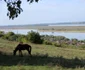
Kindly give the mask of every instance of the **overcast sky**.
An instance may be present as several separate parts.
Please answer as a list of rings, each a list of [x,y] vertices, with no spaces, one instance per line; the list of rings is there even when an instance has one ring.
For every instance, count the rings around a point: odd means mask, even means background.
[[[6,4],[2,1],[0,1],[0,26],[3,25],[17,25],[30,24],[34,24],[47,23],[51,23],[66,22],[80,22],[85,21],[85,0],[40,0],[39,3],[34,3],[30,4],[28,3],[24,0],[21,1],[23,1],[22,3],[22,7],[24,11],[18,16],[18,18],[13,19],[15,20],[9,20],[9,19],[6,14],[7,14],[7,9]]]

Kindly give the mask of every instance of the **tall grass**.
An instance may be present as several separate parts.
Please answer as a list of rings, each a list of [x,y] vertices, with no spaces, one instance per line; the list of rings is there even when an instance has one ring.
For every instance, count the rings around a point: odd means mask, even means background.
[[[18,51],[16,56],[11,55],[13,54],[14,47],[15,48],[18,43],[18,42],[7,41],[5,40],[0,39],[0,70],[85,70],[85,50],[75,49],[71,48],[73,49],[69,48],[71,49],[67,48],[62,48],[49,45],[45,45],[35,44],[28,43],[32,46],[32,56],[30,57],[27,52],[28,51],[23,51],[23,55],[24,55],[23,57],[19,57],[18,55]]]

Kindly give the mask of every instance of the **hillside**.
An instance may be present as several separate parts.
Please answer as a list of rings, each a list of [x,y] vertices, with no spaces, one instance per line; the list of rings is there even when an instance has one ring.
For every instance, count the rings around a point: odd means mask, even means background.
[[[28,56],[27,51],[23,51],[24,56],[23,57],[19,57],[18,54],[18,53],[17,51],[17,56],[13,56],[13,51],[16,46],[19,43],[17,42],[8,41],[1,39],[0,40],[0,70],[85,70],[84,65],[85,67],[85,50],[76,48],[75,49],[69,48],[71,49],[67,48],[61,48],[49,45],[45,45],[35,44],[28,43],[32,46],[32,57]]]

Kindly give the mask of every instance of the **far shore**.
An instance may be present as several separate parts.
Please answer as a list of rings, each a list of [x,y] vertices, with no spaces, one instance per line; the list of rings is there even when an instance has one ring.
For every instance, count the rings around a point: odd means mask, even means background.
[[[85,26],[27,26],[23,27],[25,26],[15,27],[10,27],[12,26],[8,27],[0,27],[0,31],[7,30],[14,30],[27,29],[31,30],[32,29],[41,31],[45,31],[58,32],[58,31],[61,32],[85,32]]]

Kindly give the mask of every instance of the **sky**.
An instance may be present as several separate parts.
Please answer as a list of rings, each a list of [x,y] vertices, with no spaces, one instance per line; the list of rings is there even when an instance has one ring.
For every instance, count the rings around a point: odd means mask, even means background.
[[[41,0],[37,3],[33,3],[31,4],[27,3],[27,2],[26,0],[22,0],[22,5],[21,7],[23,8],[23,12],[18,16],[18,18],[13,19],[15,20],[9,20],[9,18],[7,16],[7,10],[6,3],[4,1],[0,1],[0,26],[7,25],[20,25],[31,24],[35,24],[50,23],[56,23],[71,22],[81,22],[85,21],[85,0]]]

